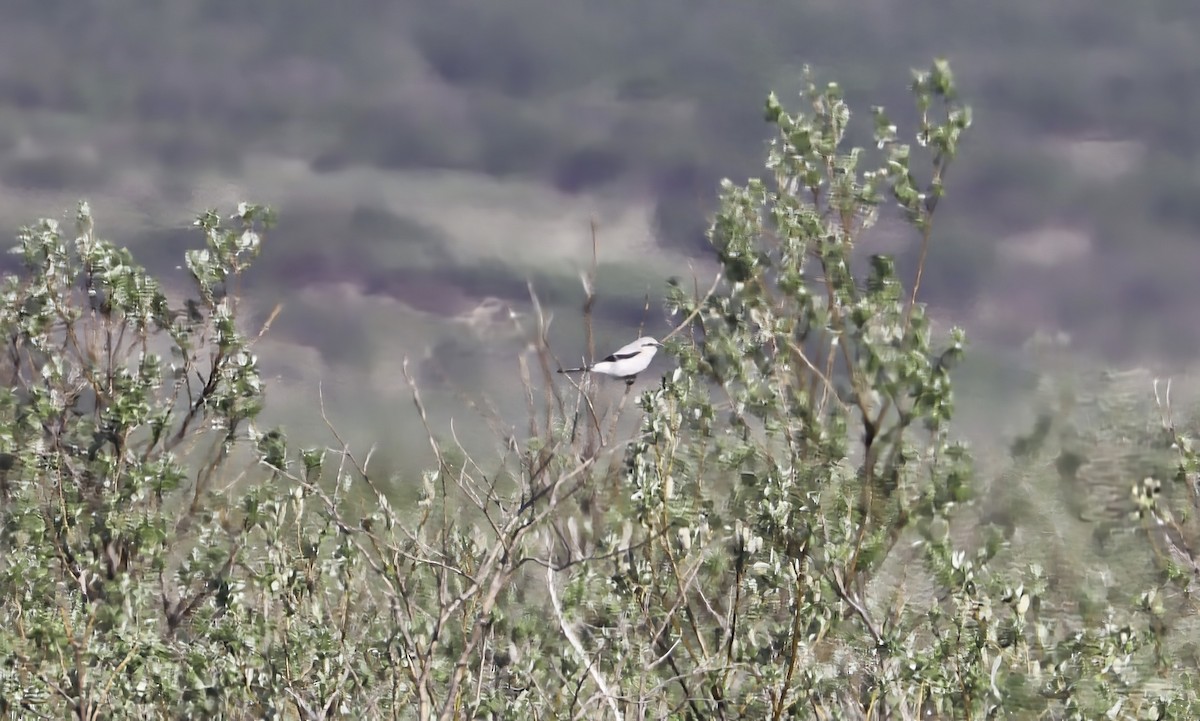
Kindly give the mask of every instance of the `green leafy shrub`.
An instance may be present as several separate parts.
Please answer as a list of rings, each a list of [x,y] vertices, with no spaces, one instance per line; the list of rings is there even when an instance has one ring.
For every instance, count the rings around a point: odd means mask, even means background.
[[[187,253],[190,293],[175,301],[122,250],[96,237],[86,204],[73,242],[50,220],[20,234],[22,272],[6,279],[0,304],[6,382],[0,398],[0,709],[9,715],[95,718],[841,718],[1195,718],[1195,672],[1179,662],[1189,648],[1186,629],[1168,629],[1170,614],[1186,608],[1195,567],[1178,540],[1163,569],[1109,599],[1073,599],[1045,544],[1021,535],[1051,516],[1052,495],[1025,504],[1033,520],[999,514],[1017,492],[1044,493],[1047,458],[1064,484],[1078,480],[1087,449],[1123,432],[1118,423],[1071,434],[1054,404],[1015,446],[1010,470],[979,479],[968,448],[952,437],[952,368],[966,347],[962,331],[937,332],[917,297],[945,178],[971,120],[944,61],[913,77],[919,124],[912,143],[904,143],[881,108],[873,113],[877,154],[844,145],[850,114],[839,87],[807,79],[799,112],[770,97],[765,114],[776,130],[764,180],[725,185],[709,235],[722,269],[708,292],[671,286],[668,308],[682,320],[667,345],[678,366],[642,394],[560,382],[536,295],[531,353],[518,359],[529,408],[523,427],[496,419],[497,456],[474,459],[450,430],[428,428],[438,463],[420,479],[415,506],[396,510],[388,487],[331,427],[333,449],[291,449],[282,433],[255,424],[266,398],[249,335],[239,323],[239,279],[258,253],[270,212],[244,204],[227,221],[209,212],[196,221],[205,247]],[[1170,422],[1166,434],[1124,434],[1132,444],[1174,444],[1187,493],[1161,496],[1152,480],[1134,498],[1154,528],[1171,527],[1195,494],[1193,443]],[[889,256],[858,257],[853,250],[882,216],[906,222],[918,246],[918,274],[906,285]],[[420,391],[412,384],[414,407],[427,419]],[[1102,417],[1128,417],[1134,410],[1121,405]]]

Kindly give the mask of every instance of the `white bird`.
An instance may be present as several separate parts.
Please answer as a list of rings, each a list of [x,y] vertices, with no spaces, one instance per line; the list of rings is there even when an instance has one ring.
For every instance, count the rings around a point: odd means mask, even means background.
[[[593,372],[625,380],[631,384],[637,374],[646,369],[662,344],[652,337],[642,337],[632,343],[624,346],[602,360],[588,366],[566,369],[559,369],[557,373]]]

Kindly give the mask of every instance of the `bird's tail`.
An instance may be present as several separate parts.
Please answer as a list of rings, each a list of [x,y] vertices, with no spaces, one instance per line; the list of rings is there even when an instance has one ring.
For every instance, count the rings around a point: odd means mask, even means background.
[[[557,372],[561,374],[568,373],[573,373],[586,372],[590,369],[586,367],[579,367],[575,368],[563,369],[558,369]]]

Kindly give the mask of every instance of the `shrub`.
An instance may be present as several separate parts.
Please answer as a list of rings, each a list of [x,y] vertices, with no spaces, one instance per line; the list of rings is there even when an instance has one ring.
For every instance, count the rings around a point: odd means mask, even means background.
[[[923,268],[945,179],[972,116],[958,100],[949,66],[939,61],[912,81],[920,121],[913,144],[902,143],[882,108],[873,113],[879,165],[863,172],[869,153],[842,145],[850,114],[838,85],[806,81],[802,111],[790,112],[772,95],[765,113],[778,132],[767,160],[768,179],[725,185],[709,236],[722,268],[709,292],[672,285],[668,306],[682,320],[667,344],[679,366],[636,397],[636,430],[624,432],[633,391],[614,397],[591,384],[559,386],[536,295],[532,353],[518,359],[528,402],[526,425],[497,422],[497,457],[477,459],[430,427],[437,464],[421,477],[415,507],[396,510],[384,481],[332,429],[333,449],[291,449],[282,433],[255,423],[265,399],[250,336],[239,326],[238,279],[258,253],[269,211],[244,204],[226,221],[210,211],[197,220],[206,247],[187,253],[191,295],[175,303],[124,251],[95,237],[88,206],[81,206],[74,243],[50,220],[21,232],[23,272],[6,280],[0,310],[8,383],[0,397],[0,549],[0,709],[11,715],[74,715],[79,718],[808,718],[825,719],[1195,717],[1194,673],[1173,662],[1164,627],[1166,582],[1088,613],[1055,613],[1064,596],[1045,565],[1022,556],[1036,546],[996,521],[977,493],[1005,490],[977,480],[970,451],[949,434],[954,407],[950,372],[966,346],[963,332],[935,333],[919,297],[920,271],[906,287],[889,257],[856,258],[853,249],[882,213],[898,212],[914,231]],[[1027,478],[1055,424],[1048,420],[1015,447],[1012,472]],[[1197,472],[1191,442],[1170,425],[1187,481]],[[1169,518],[1155,501],[1142,501],[1152,518]],[[419,389],[413,384],[415,409],[426,418]],[[1079,470],[1060,452],[1062,474]]]

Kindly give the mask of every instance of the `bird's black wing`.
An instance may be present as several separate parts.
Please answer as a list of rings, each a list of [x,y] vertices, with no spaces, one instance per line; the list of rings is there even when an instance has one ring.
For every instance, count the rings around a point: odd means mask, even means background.
[[[618,354],[615,353],[610,355],[605,358],[600,362],[614,362],[631,358],[632,358],[640,354],[640,350],[636,351]]]

